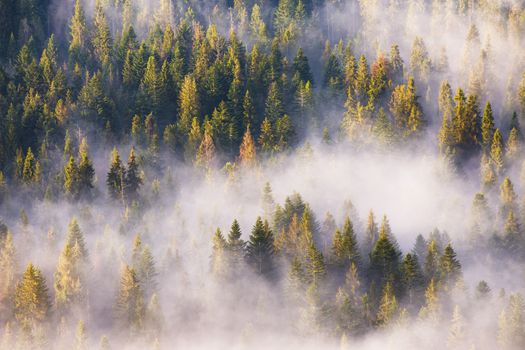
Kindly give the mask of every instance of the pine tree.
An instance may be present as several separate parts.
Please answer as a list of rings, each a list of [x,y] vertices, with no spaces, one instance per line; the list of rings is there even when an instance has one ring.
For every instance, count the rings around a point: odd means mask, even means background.
[[[501,313],[499,318],[497,338],[500,345],[506,348],[516,349],[519,348],[525,339],[525,329],[524,322],[525,304],[520,293],[509,296],[509,302],[506,308]]]
[[[391,241],[388,224],[384,219],[379,233],[379,237],[374,246],[370,254],[370,273],[376,281],[382,284],[388,280],[395,279],[397,278],[401,254],[397,249],[395,243]]]
[[[454,250],[449,243],[445,248],[444,252],[440,260],[440,271],[441,275],[440,280],[452,285],[461,278],[461,264],[457,258]]]
[[[212,242],[211,269],[212,274],[219,280],[225,279],[227,275],[228,271],[226,249],[227,243],[219,228],[217,229],[213,237]]]
[[[271,154],[275,147],[275,140],[272,125],[268,117],[266,117],[262,123],[258,141],[262,151],[266,154]]]
[[[362,54],[358,62],[354,84],[354,93],[357,101],[364,105],[366,104],[364,100],[367,94],[369,86],[370,80],[370,75],[367,61],[365,56]]]
[[[25,158],[22,175],[22,179],[24,183],[28,184],[32,183],[35,179],[36,175],[35,171],[36,163],[37,162],[32,152],[30,147],[29,147]]]
[[[199,117],[199,101],[196,82],[195,78],[190,75],[185,76],[180,90],[179,97],[179,115],[178,126],[181,133],[185,136],[190,131],[192,119]]]
[[[117,297],[116,308],[116,312],[117,318],[123,328],[129,330],[130,334],[134,334],[138,333],[143,329],[145,314],[145,306],[143,293],[142,291],[134,269],[127,266],[125,266],[121,275],[120,286]]]
[[[91,160],[89,158],[88,150],[88,146],[86,138],[83,138],[81,144],[79,148],[79,159],[78,170],[78,188],[80,197],[89,198],[93,187],[93,181],[95,173]]]
[[[59,258],[57,269],[54,275],[55,305],[59,314],[63,315],[69,311],[72,306],[79,306],[84,297],[85,290],[83,290],[83,272],[82,257],[79,249],[80,245],[76,242],[72,248],[68,242],[64,248]]]
[[[240,273],[242,268],[245,251],[246,242],[242,241],[241,235],[242,235],[238,221],[235,219],[232,224],[230,231],[228,235],[227,242],[228,257],[229,259],[228,268],[231,276],[238,276]]]
[[[115,147],[112,151],[110,169],[107,175],[106,179],[106,183],[110,197],[113,199],[123,199],[123,183],[125,170],[120,159],[119,153]]]
[[[268,95],[266,100],[265,117],[269,119],[270,122],[275,123],[284,113],[284,109],[282,105],[282,98],[280,90],[279,92],[279,87],[276,82],[272,82],[269,88]]]
[[[352,223],[349,217],[346,217],[342,232],[337,229],[334,237],[332,249],[333,258],[333,262],[337,265],[341,266],[345,266],[345,269],[349,267],[352,263],[353,264],[359,265],[360,261],[360,256],[358,248],[356,235],[355,235]]]
[[[513,127],[510,132],[507,140],[505,148],[506,152],[505,153],[505,157],[509,162],[510,163],[516,159],[521,150],[521,144],[518,130],[514,127]]]
[[[508,177],[505,177],[500,187],[500,202],[501,204],[499,212],[502,219],[506,219],[510,210],[515,210],[516,206],[516,202],[517,196],[514,190],[514,185]]]
[[[135,201],[138,197],[138,192],[143,183],[142,179],[139,172],[139,166],[136,157],[134,148],[132,147],[129,154],[128,163],[124,178],[123,185],[125,196],[129,201]]]
[[[102,68],[107,68],[110,62],[110,58],[112,46],[112,41],[109,27],[101,0],[97,0],[95,7],[95,14],[93,23],[94,31],[92,40],[92,44],[94,51],[94,53],[99,63]]]
[[[439,258],[440,254],[436,240],[432,239],[427,245],[427,249],[426,256],[424,264],[424,270],[425,274],[428,279],[437,279],[439,276],[439,271],[440,263]]]
[[[261,12],[260,8],[258,4],[254,4],[252,8],[250,23],[251,34],[255,41],[261,45],[265,45],[268,41],[266,26],[265,22],[261,17]]]
[[[293,61],[293,69],[294,73],[298,73],[299,79],[305,83],[310,82],[310,84],[313,84],[313,77],[310,68],[309,64],[308,59],[304,54],[302,48],[299,48]]]
[[[363,248],[363,251],[366,256],[369,256],[378,238],[379,231],[377,225],[375,221],[374,215],[372,210],[369,211],[369,212],[365,234],[365,240]]]
[[[429,283],[425,292],[425,304],[420,310],[419,316],[423,319],[428,320],[435,324],[439,322],[441,315],[441,307],[439,298],[437,294],[436,288],[436,284],[432,278]]]
[[[319,285],[326,276],[326,268],[323,255],[317,248],[313,239],[309,239],[309,242],[307,252],[307,261],[306,265],[307,281],[312,284]]]
[[[495,131],[494,127],[494,120],[493,116],[492,109],[490,102],[487,102],[483,115],[482,119],[481,128],[482,144],[482,148],[484,152],[488,152],[492,145]]]
[[[515,254],[520,251],[520,249],[524,247],[525,241],[522,234],[521,230],[520,225],[516,217],[512,208],[508,209],[508,215],[505,222],[503,233],[503,239],[502,243],[507,252],[513,253]]]
[[[23,323],[27,322],[31,323],[36,322],[45,322],[50,315],[51,309],[51,304],[45,279],[40,270],[31,263],[29,263],[20,281],[17,283],[14,298],[14,310],[16,319]]]
[[[249,168],[253,168],[257,163],[257,157],[256,153],[255,144],[249,128],[248,126],[243,137],[239,152],[239,159],[242,166]]]
[[[197,167],[198,166],[207,172],[210,172],[215,164],[216,159],[215,158],[215,152],[216,154],[214,142],[210,133],[209,128],[206,128],[204,132],[204,137],[203,137],[197,152],[195,163]]]
[[[394,83],[398,83],[402,80],[404,72],[404,64],[400,54],[399,47],[397,44],[395,44],[391,46],[391,47],[389,59],[392,79]]]
[[[393,289],[391,282],[387,282],[384,287],[382,296],[380,302],[377,316],[376,317],[376,322],[380,327],[384,327],[389,325],[396,313],[398,308],[396,298],[394,294]]]
[[[414,297],[419,288],[423,282],[423,278],[421,269],[418,260],[417,255],[412,254],[408,253],[403,260],[401,267],[401,279],[404,289],[408,296],[409,302],[411,305],[414,301]]]
[[[155,266],[155,262],[152,254],[150,248],[147,246],[143,248],[137,263],[133,268],[136,272],[136,276],[140,284],[142,290],[146,299],[151,296],[157,291],[157,281],[156,279],[158,274]]]
[[[68,231],[66,241],[66,245],[71,249],[75,249],[75,246],[78,245],[78,253],[81,260],[87,261],[88,257],[88,252],[85,244],[84,237],[76,218],[72,218],[70,222],[68,227]]]
[[[85,16],[84,11],[81,0],[76,0],[74,10],[74,14],[70,22],[70,34],[71,36],[69,48],[69,56],[73,59],[73,63],[79,62],[80,63],[84,63],[87,58],[89,38],[88,37],[88,30]]]
[[[64,185],[63,185],[65,193],[67,197],[73,199],[77,199],[79,194],[79,174],[77,165],[73,156],[70,156],[69,160],[67,164],[64,169]]]
[[[490,153],[491,164],[493,164],[497,174],[501,174],[504,164],[504,155],[503,153],[504,149],[502,137],[500,132],[498,128],[497,128],[494,133],[491,146]]]
[[[344,86],[344,78],[342,68],[338,58],[332,52],[328,58],[325,64],[324,69],[324,73],[323,86],[328,89],[329,97],[336,98],[340,96],[343,92]]]
[[[273,275],[274,267],[274,247],[273,249],[274,240],[273,235],[267,224],[268,223],[263,223],[262,219],[258,217],[250,235],[246,250],[246,257],[248,262],[257,273],[266,277],[269,278]]]

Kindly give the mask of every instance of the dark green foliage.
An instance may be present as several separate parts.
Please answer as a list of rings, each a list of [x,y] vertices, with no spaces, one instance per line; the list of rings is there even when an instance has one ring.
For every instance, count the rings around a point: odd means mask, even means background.
[[[332,244],[332,256],[333,254],[332,262],[338,266],[344,266],[346,270],[352,263],[358,265],[360,262],[360,256],[358,248],[356,235],[355,235],[352,223],[349,217],[346,217],[342,231],[336,230]]]
[[[138,192],[143,182],[139,172],[139,167],[135,153],[134,148],[132,148],[129,155],[128,163],[127,168],[125,172],[124,180],[122,184],[126,199],[130,201],[136,200],[138,197]]]
[[[375,244],[370,254],[370,277],[382,286],[387,280],[393,281],[398,278],[401,253],[398,250],[390,238],[387,231],[387,227],[384,222],[381,228],[378,239]]]
[[[269,228],[267,222],[263,223],[262,219],[258,217],[254,225],[246,247],[246,260],[256,273],[270,279],[274,274],[275,265],[274,256],[274,250],[273,246],[274,242],[274,238],[272,232]]]

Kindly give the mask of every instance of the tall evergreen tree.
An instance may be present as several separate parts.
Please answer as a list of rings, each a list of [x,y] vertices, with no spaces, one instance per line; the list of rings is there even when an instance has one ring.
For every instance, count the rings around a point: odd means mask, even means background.
[[[30,262],[22,276],[21,280],[17,283],[14,298],[14,307],[15,317],[22,323],[27,322],[31,323],[36,322],[43,322],[49,319],[51,308],[50,299],[45,279],[41,271]]]
[[[125,266],[122,273],[120,281],[120,286],[118,292],[116,304],[116,312],[117,318],[120,324],[124,329],[128,330],[130,334],[137,334],[143,329],[145,317],[145,304],[142,290],[134,269],[128,266]]]
[[[254,226],[253,226],[251,234],[247,243],[246,256],[247,261],[258,274],[270,278],[274,273],[275,266],[274,257],[274,247],[273,249],[274,240],[273,235],[267,224],[268,223],[263,223],[262,219],[258,217]]]
[[[106,178],[106,183],[110,197],[113,199],[123,199],[123,188],[125,169],[120,159],[119,153],[115,147],[112,151],[110,168]]]
[[[124,191],[126,199],[133,201],[138,199],[138,192],[143,183],[142,177],[139,172],[139,166],[136,157],[134,148],[131,148],[128,160],[128,164],[125,173],[123,184]]]

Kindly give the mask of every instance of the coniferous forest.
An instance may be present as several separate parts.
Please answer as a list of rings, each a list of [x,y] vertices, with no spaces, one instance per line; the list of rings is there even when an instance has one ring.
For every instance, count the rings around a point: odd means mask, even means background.
[[[0,0],[0,349],[312,349],[405,350],[428,349],[525,349],[525,0]]]

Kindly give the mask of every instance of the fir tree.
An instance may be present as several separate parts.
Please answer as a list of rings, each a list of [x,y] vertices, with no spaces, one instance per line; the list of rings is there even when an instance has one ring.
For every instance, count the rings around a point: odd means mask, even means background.
[[[233,276],[239,275],[242,268],[243,258],[244,260],[246,242],[242,241],[240,227],[238,221],[235,219],[232,224],[227,240],[227,246],[229,257],[229,270]]]
[[[395,245],[390,239],[388,230],[387,223],[383,222],[379,233],[379,237],[374,246],[370,254],[370,272],[374,279],[380,283],[386,282],[388,280],[397,279],[401,253],[397,249]]]
[[[144,297],[134,269],[127,266],[125,266],[122,273],[120,283],[116,304],[116,312],[117,318],[121,326],[128,330],[131,334],[135,334],[141,331],[144,325],[145,309]]]
[[[22,323],[27,322],[31,323],[36,322],[43,322],[47,320],[50,315],[51,309],[51,304],[45,279],[40,270],[31,263],[30,262],[22,276],[21,280],[17,283],[14,298],[14,309],[15,317]]]
[[[488,152],[493,142],[494,134],[495,130],[494,129],[494,120],[493,116],[492,109],[490,102],[487,102],[483,115],[481,125],[482,148],[484,152]]]
[[[504,149],[502,137],[499,129],[496,129],[494,133],[491,146],[490,153],[491,164],[493,164],[497,174],[501,173],[504,165]]]
[[[342,231],[337,230],[334,236],[332,251],[334,262],[338,265],[344,265],[346,270],[351,264],[359,265],[360,260],[360,256],[358,248],[356,235],[355,235],[352,223],[349,217],[346,217],[344,225]]]
[[[255,224],[252,229],[252,231],[247,244],[246,253],[246,257],[248,262],[257,273],[268,278],[272,276],[274,269],[274,251],[273,247],[274,241],[273,235],[268,227],[267,223],[263,223],[262,219],[258,217]]]
[[[113,199],[123,199],[123,186],[125,170],[120,159],[119,153],[115,147],[112,151],[110,168],[106,179],[106,183],[110,197]]]
[[[94,31],[92,40],[92,44],[94,51],[96,57],[99,63],[103,68],[107,68],[110,62],[110,57],[112,46],[112,41],[109,27],[101,0],[97,0],[95,7],[95,14],[93,23]]]
[[[93,181],[95,173],[93,166],[88,154],[88,146],[86,138],[83,138],[79,150],[78,176],[78,181],[79,195],[86,198],[90,197],[93,186]]]
[[[128,160],[128,164],[125,173],[123,184],[124,191],[126,198],[131,201],[138,199],[138,192],[143,183],[142,179],[139,172],[139,166],[136,157],[134,148],[131,148]]]
[[[79,174],[77,165],[73,156],[70,156],[69,160],[67,164],[64,169],[64,182],[63,186],[66,196],[72,199],[78,198],[79,192]]]
[[[384,287],[382,296],[380,301],[378,313],[376,318],[376,322],[379,326],[384,327],[388,325],[392,320],[398,308],[396,298],[394,294],[393,289],[391,282],[387,282]]]
[[[441,280],[452,285],[461,278],[461,265],[457,258],[454,250],[449,243],[445,248],[444,252],[440,260],[440,264]]]
[[[423,282],[423,278],[421,269],[418,260],[417,256],[410,253],[408,253],[403,260],[401,267],[401,279],[403,287],[408,296],[409,302],[411,305],[414,301],[415,295]]]
[[[71,36],[69,48],[69,53],[74,63],[77,62],[82,63],[87,59],[88,45],[89,41],[88,34],[88,30],[85,16],[81,0],[76,0],[74,10],[74,14],[70,22],[70,36]]]
[[[217,229],[213,237],[212,242],[213,242],[211,260],[211,271],[214,276],[215,277],[220,280],[225,278],[227,276],[228,270],[226,250],[227,243],[219,228]]]
[[[30,147],[29,147],[25,158],[22,175],[22,179],[24,183],[29,184],[33,182],[35,180],[36,176],[36,162],[37,162],[32,152]]]
[[[242,165],[248,168],[252,168],[256,165],[257,161],[257,157],[256,153],[255,144],[249,128],[248,126],[243,137],[239,152],[239,158],[241,165]]]

